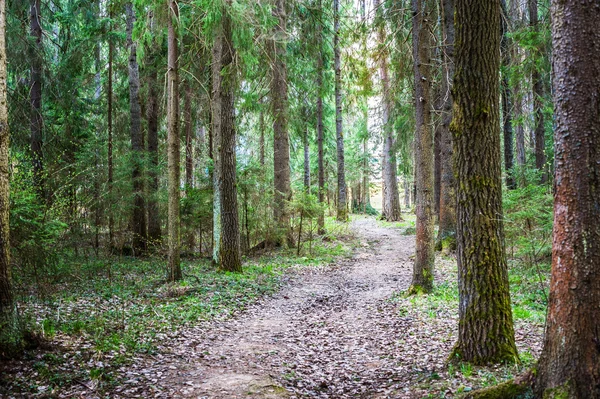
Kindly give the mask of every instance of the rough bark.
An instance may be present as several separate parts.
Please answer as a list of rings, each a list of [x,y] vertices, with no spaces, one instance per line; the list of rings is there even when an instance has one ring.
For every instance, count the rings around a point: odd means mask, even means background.
[[[451,127],[453,139],[457,185],[457,251],[459,290],[459,333],[454,355],[461,360],[479,364],[502,362],[515,362],[518,358],[514,337],[503,229],[499,106],[500,28],[500,0],[473,3],[469,0],[455,0],[456,41],[455,52],[456,70],[453,89],[454,107],[454,117]]]
[[[147,239],[143,173],[143,155],[144,149],[143,136],[141,128],[141,107],[139,97],[140,78],[139,77],[139,67],[137,61],[137,46],[132,37],[134,25],[136,19],[133,4],[129,1],[126,5],[126,12],[127,16],[126,23],[127,44],[129,49],[129,61],[128,65],[129,83],[130,119],[130,129],[132,156],[131,158],[132,168],[133,196],[133,208],[131,220],[131,229],[133,237],[132,248],[135,255],[143,253],[146,249]]]
[[[387,221],[397,221],[401,220],[401,213],[397,177],[397,165],[393,133],[393,129],[389,121],[391,111],[393,104],[388,67],[388,54],[386,45],[387,41],[384,20],[380,15],[379,26],[377,32],[377,39],[381,48],[378,61],[382,88],[382,126],[384,146],[383,147],[383,194],[385,198],[383,209],[383,215]],[[381,9],[379,0],[374,0],[373,5],[376,10],[381,14]]]
[[[321,204],[325,204],[325,181],[324,158],[324,149],[323,145],[324,135],[323,110],[323,103],[324,81],[323,40],[323,33],[321,24],[319,24],[317,35],[318,43],[317,76],[317,85],[318,89],[316,110],[317,128],[318,163],[318,199]],[[319,234],[325,234],[324,223],[324,212],[321,212],[318,216],[318,230]],[[318,12],[323,13],[322,0],[318,0]]]
[[[8,120],[7,93],[6,29],[6,7],[5,0],[0,0],[0,357],[8,357],[21,346],[21,339],[11,283],[9,213],[9,142],[10,138]]]
[[[273,13],[278,22],[273,31],[273,37],[270,41],[272,79],[271,84],[272,109],[273,113],[274,147],[274,216],[280,229],[284,232],[291,244],[292,240],[290,226],[290,216],[287,210],[286,202],[291,200],[290,156],[288,124],[288,93],[287,82],[286,49],[287,36],[286,27],[287,16],[285,0],[274,0],[274,6]]]
[[[431,0],[412,0],[413,14],[413,41],[415,85],[416,134],[415,138],[416,144],[415,158],[416,166],[416,186],[417,190],[416,207],[416,251],[412,282],[409,291],[413,293],[428,292],[433,288],[434,250],[434,205],[433,201],[434,177],[434,137],[432,125],[431,64],[433,14],[435,3]]]
[[[545,96],[545,90],[540,71],[534,66],[532,73],[532,91],[534,111],[535,129],[534,127],[535,147],[535,155],[536,167],[541,173],[541,183],[547,182],[548,178],[548,173],[546,169],[545,142],[544,116],[543,109],[543,100]],[[530,24],[534,31],[538,32],[538,11],[537,0],[528,0]],[[541,56],[541,49],[539,49],[536,56]]]
[[[41,19],[41,0],[30,0],[30,11],[29,15],[30,23],[30,32],[32,43],[30,49],[30,66],[31,70],[30,81],[30,129],[31,131],[30,144],[32,159],[34,184],[38,193],[39,197],[43,199],[45,195],[44,186],[43,147],[43,136],[42,97],[42,59],[43,51]]]
[[[597,168],[600,162],[600,34],[597,23],[600,18],[600,2],[588,0],[581,2],[552,1],[552,16],[554,100],[556,120],[554,137],[555,147],[555,161],[554,220],[551,281],[547,322],[544,344],[538,367],[535,389],[538,397],[551,399],[566,398],[600,398],[600,285],[600,208],[599,203],[600,175]]]
[[[339,36],[340,22],[339,0],[334,0],[334,50],[335,96],[336,132],[337,154],[337,213],[336,217],[338,221],[348,221],[347,198],[347,189],[345,179],[345,168],[344,145],[343,129],[342,110],[341,71],[340,38]]]
[[[502,75],[502,117],[503,129],[504,151],[504,163],[506,184],[509,190],[517,187],[513,175],[514,160],[513,141],[513,116],[512,118],[513,106],[512,92],[509,85],[508,70],[512,66],[510,47],[508,20],[509,17],[507,13],[506,0],[501,0],[502,10],[501,24],[502,30],[501,46],[502,64],[504,69]]]
[[[167,19],[168,29],[168,54],[167,87],[168,92],[167,101],[168,169],[168,259],[169,281],[177,281],[182,279],[182,274],[180,262],[180,168],[179,105],[178,49],[178,42],[177,27],[179,16],[177,0],[168,0],[168,15]]]
[[[236,155],[235,151],[236,141],[234,118],[235,114],[234,103],[234,97],[236,81],[235,71],[233,67],[235,51],[233,47],[231,20],[228,12],[224,12],[222,22],[222,35],[220,57],[218,63],[220,67],[219,92],[218,98],[221,102],[220,111],[220,131],[215,131],[215,136],[219,137],[219,149],[220,169],[219,173],[220,183],[220,192],[219,197],[221,201],[220,209],[221,229],[218,259],[219,268],[226,271],[237,272],[242,272],[240,244],[239,215],[238,211],[236,169]]]
[[[454,173],[452,141],[452,135],[450,131],[450,124],[452,120],[452,84],[454,77],[454,0],[442,0],[442,27],[444,51],[442,57],[444,65],[443,71],[442,90],[444,101],[442,109],[442,117],[440,133],[440,198],[439,227],[436,247],[441,250],[454,250],[456,245],[456,193]]]
[[[148,125],[147,144],[147,148],[149,161],[148,178],[148,198],[147,202],[148,222],[148,239],[150,244],[155,245],[159,243],[161,239],[161,232],[158,203],[157,199],[159,183],[158,174],[158,121],[159,115],[157,70],[158,66],[156,62],[157,56],[154,50],[150,49],[148,68],[149,68],[148,80],[148,98],[146,106],[146,116]]]

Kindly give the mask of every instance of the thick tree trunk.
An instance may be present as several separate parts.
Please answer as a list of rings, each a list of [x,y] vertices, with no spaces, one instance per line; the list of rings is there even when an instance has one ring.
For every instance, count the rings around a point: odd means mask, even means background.
[[[600,180],[598,169],[600,162],[600,47],[600,33],[597,24],[600,19],[600,7],[597,1],[579,2],[553,1],[552,6],[553,70],[555,116],[555,175],[553,247],[548,316],[543,350],[539,361],[535,389],[537,397],[550,399],[567,398],[600,398],[600,292],[600,211],[598,191]]]
[[[30,33],[32,43],[30,49],[30,65],[31,69],[30,82],[30,106],[31,104],[30,124],[31,134],[30,143],[33,167],[33,174],[34,184],[40,198],[44,199],[45,195],[44,184],[43,151],[42,148],[43,142],[42,93],[42,63],[43,49],[41,19],[41,0],[30,0]]]
[[[454,118],[452,127],[457,183],[457,253],[459,284],[459,332],[454,354],[462,360],[478,364],[516,361],[518,357],[514,337],[503,229],[499,105],[500,31],[500,0],[473,3],[468,0],[455,0],[456,42],[456,72],[454,82]]]
[[[158,189],[159,185],[158,172],[158,119],[159,117],[158,90],[156,56],[155,51],[151,50],[149,66],[150,70],[148,77],[148,100],[146,106],[146,115],[148,124],[147,147],[149,161],[148,178],[148,198],[147,202],[148,220],[148,240],[153,245],[159,244],[161,237],[161,232],[158,203]]]
[[[503,128],[504,150],[504,163],[507,189],[513,189],[517,187],[513,176],[514,159],[513,142],[513,119],[512,115],[513,109],[513,105],[512,92],[509,85],[509,80],[507,76],[508,70],[512,64],[511,57],[509,33],[508,20],[509,17],[507,13],[506,0],[501,0],[503,14],[501,18],[502,34],[501,44],[502,62],[504,69],[502,76],[502,116]]]
[[[546,169],[545,142],[544,116],[543,109],[543,101],[545,94],[544,84],[542,80],[541,75],[537,67],[534,67],[532,74],[532,81],[533,89],[532,94],[533,98],[535,123],[534,135],[535,139],[535,155],[536,167],[541,173],[541,183],[547,182],[548,178],[548,173]],[[537,0],[528,0],[530,24],[534,31],[538,32],[538,13]],[[538,52],[537,57],[543,56]]]
[[[133,27],[136,19],[133,4],[129,1],[126,5],[127,18],[126,23],[127,43],[130,51],[128,72],[129,76],[130,123],[130,128],[132,155],[132,170],[133,192],[134,197],[133,202],[133,212],[131,222],[131,228],[133,236],[132,248],[136,256],[142,253],[146,250],[146,222],[143,173],[143,153],[144,149],[143,140],[143,136],[141,128],[141,109],[139,97],[139,91],[140,83],[136,44],[132,38]]]
[[[221,221],[221,230],[218,261],[220,269],[233,272],[242,272],[240,245],[239,217],[237,195],[236,166],[236,154],[235,149],[236,143],[234,117],[235,117],[234,98],[236,83],[235,69],[233,64],[234,60],[234,53],[231,20],[227,10],[223,14],[222,26],[221,57],[218,63],[220,65],[219,96],[221,103],[221,114],[220,131],[214,133],[219,136],[220,180],[220,187],[221,191],[219,197],[221,201],[220,211]]]
[[[213,208],[212,261],[214,266],[219,266],[219,258],[221,239],[221,169],[221,159],[219,149],[221,145],[222,102],[221,95],[222,78],[221,74],[222,68],[222,56],[225,37],[222,24],[215,33],[215,37],[212,52],[212,69],[211,73],[212,79],[211,114],[211,124],[209,140],[209,156],[213,162],[212,174],[213,192]]]
[[[348,221],[347,200],[347,190],[345,180],[345,170],[344,147],[342,109],[341,72],[340,37],[339,38],[340,20],[339,0],[334,0],[334,53],[335,93],[336,127],[337,157],[337,213],[336,217],[338,221]]]
[[[168,168],[168,259],[169,281],[175,281],[183,279],[180,262],[180,149],[179,126],[179,88],[178,65],[178,43],[177,26],[179,18],[179,12],[177,0],[168,0],[169,7],[167,20],[168,26],[168,55],[167,88],[168,92],[167,101]]]
[[[325,204],[325,181],[324,158],[324,145],[323,147],[324,135],[323,108],[324,78],[324,63],[323,58],[324,56],[322,24],[319,24],[317,33],[318,45],[317,76],[317,87],[318,87],[316,108],[317,130],[318,162],[318,199],[321,204]],[[324,221],[324,211],[318,215],[318,230],[319,234],[325,234]],[[318,12],[323,16],[322,0],[318,0]]]
[[[394,145],[393,128],[389,121],[391,110],[393,106],[393,100],[390,85],[388,66],[388,52],[385,50],[387,41],[385,25],[379,0],[374,0],[373,5],[379,15],[377,35],[377,40],[382,49],[379,53],[378,63],[382,88],[382,120],[383,144],[383,215],[387,221],[397,221],[401,220],[401,213],[399,196],[397,178],[397,165]]]
[[[275,0],[273,12],[278,22],[273,31],[273,38],[269,43],[271,52],[272,62],[271,68],[272,70],[271,91],[273,113],[274,147],[274,195],[275,199],[274,208],[274,215],[280,229],[285,233],[289,244],[293,244],[290,226],[290,217],[287,211],[286,201],[291,200],[290,151],[289,146],[287,69],[285,60],[287,35],[286,26],[287,17],[285,0]]]
[[[22,340],[20,332],[11,284],[9,207],[9,174],[9,141],[10,137],[8,121],[7,92],[6,31],[6,7],[5,0],[0,0],[0,357],[8,357],[18,350]]]
[[[444,50],[443,55],[443,64],[442,91],[444,98],[442,119],[440,133],[440,199],[439,228],[436,247],[441,250],[453,250],[456,245],[456,191],[454,173],[452,139],[452,135],[450,131],[450,126],[452,119],[452,84],[454,77],[454,0],[442,0],[442,26]]]
[[[431,61],[433,13],[436,4],[431,0],[412,0],[413,14],[413,39],[415,86],[416,128],[416,149],[415,153],[417,198],[416,199],[416,251],[412,282],[409,293],[429,292],[433,287],[434,274],[434,208],[433,199],[434,177],[434,137],[431,125],[432,98],[431,93]]]

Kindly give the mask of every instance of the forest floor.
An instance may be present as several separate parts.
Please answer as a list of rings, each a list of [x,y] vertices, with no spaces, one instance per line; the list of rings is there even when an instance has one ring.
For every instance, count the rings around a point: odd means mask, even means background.
[[[153,355],[140,355],[118,369],[114,378],[120,382],[100,395],[91,384],[82,383],[70,390],[68,397],[217,398],[440,398],[453,397],[476,388],[495,384],[516,375],[532,364],[539,354],[543,326],[540,321],[517,317],[515,328],[517,342],[523,363],[517,366],[475,367],[468,364],[446,365],[447,358],[455,341],[457,325],[456,264],[452,256],[436,256],[436,293],[424,296],[406,297],[403,293],[410,285],[415,244],[409,229],[378,222],[374,218],[358,217],[351,223],[355,238],[353,255],[329,265],[298,268],[277,292],[254,303],[234,316],[179,329],[163,335]]]

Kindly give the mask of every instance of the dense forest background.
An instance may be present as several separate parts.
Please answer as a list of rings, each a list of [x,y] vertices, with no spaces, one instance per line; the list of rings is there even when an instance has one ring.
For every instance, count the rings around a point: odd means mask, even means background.
[[[548,304],[556,164],[555,135],[562,125],[556,114],[550,0],[500,0],[472,7],[459,0],[366,1],[280,0],[265,1],[205,0],[45,0],[5,1],[6,85],[8,164],[3,166],[10,181],[9,226],[4,226],[4,243],[10,241],[1,291],[5,356],[31,342],[85,335],[96,351],[129,360],[133,353],[153,353],[159,331],[199,319],[233,313],[262,295],[276,291],[285,265],[327,263],[350,252],[348,221],[360,213],[377,217],[381,226],[401,227],[405,235],[416,234],[414,268],[408,294],[426,294],[435,289],[435,261],[456,255],[458,284],[450,291],[486,304],[483,308],[459,307],[459,339],[452,355],[477,365],[518,360],[512,317],[543,325]],[[97,366],[85,372],[88,379],[111,381]],[[10,326],[15,311],[26,328],[25,337]]]

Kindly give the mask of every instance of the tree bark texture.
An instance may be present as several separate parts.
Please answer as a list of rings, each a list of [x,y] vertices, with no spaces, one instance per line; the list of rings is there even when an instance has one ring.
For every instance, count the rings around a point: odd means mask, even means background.
[[[453,139],[457,185],[457,251],[459,290],[459,332],[454,354],[464,361],[480,364],[508,361],[513,362],[518,359],[514,338],[503,228],[499,109],[500,27],[500,0],[474,2],[469,0],[455,0],[456,41],[455,54],[456,69],[453,94],[454,100],[454,117],[451,127]]]
[[[218,257],[219,268],[226,271],[242,272],[241,257],[239,220],[237,194],[236,167],[236,156],[235,149],[236,143],[234,117],[235,116],[234,99],[236,80],[234,65],[235,51],[233,47],[231,20],[228,11],[224,11],[222,19],[222,32],[218,44],[222,47],[218,52],[220,57],[212,62],[218,64],[220,78],[218,82],[216,100],[220,101],[220,114],[219,129],[214,131],[215,138],[219,145],[214,150],[219,152],[219,179],[220,219],[220,226],[221,230]]]
[[[340,25],[340,19],[339,0],[333,0],[334,6],[334,50],[335,96],[336,131],[337,153],[337,213],[336,217],[338,221],[348,221],[347,194],[347,189],[345,179],[344,137],[343,136],[342,103],[341,73],[340,37],[339,33]]]
[[[108,42],[107,93],[107,127],[108,133],[107,142],[107,186],[109,203],[108,204],[108,221],[109,239],[108,246],[111,252],[114,244],[114,218],[112,210],[113,200],[113,186],[114,180],[113,157],[113,69],[114,47],[113,40],[109,37]],[[109,10],[109,15],[111,26],[110,28],[112,32],[112,17],[113,19],[112,7]]]
[[[180,262],[180,168],[179,105],[178,47],[177,25],[179,18],[179,12],[177,0],[167,0],[169,8],[167,21],[168,25],[168,54],[167,87],[168,93],[167,102],[168,168],[168,265],[170,281],[177,281],[182,279],[182,274]]]
[[[433,0],[412,0],[413,16],[413,47],[414,57],[416,128],[416,149],[415,153],[417,198],[416,199],[416,251],[412,282],[409,291],[414,293],[430,291],[433,287],[434,251],[434,176],[434,135],[432,129],[431,61],[432,38],[433,14],[435,7]]]
[[[323,41],[323,33],[322,24],[319,24],[317,34],[318,44],[317,75],[317,86],[318,88],[316,110],[317,128],[318,166],[318,198],[320,203],[324,205],[325,199],[325,181],[324,158],[324,148],[323,144],[324,138],[323,107],[323,99],[324,85],[323,78],[324,80]],[[324,223],[324,212],[320,212],[317,221],[319,234],[325,234]],[[323,14],[322,0],[318,0],[318,9],[319,13]]]
[[[454,76],[454,0],[442,0],[442,20],[443,50],[442,57],[443,61],[442,94],[444,98],[442,109],[442,116],[439,145],[440,151],[440,197],[439,228],[437,240],[437,247],[442,250],[454,249],[456,245],[456,184],[454,176],[452,137],[450,126],[452,119],[452,87]]]
[[[45,197],[44,183],[43,152],[43,128],[42,105],[42,73],[43,51],[41,17],[41,0],[30,0],[30,11],[29,15],[30,23],[30,32],[32,43],[30,49],[30,66],[31,70],[30,83],[30,103],[31,107],[30,122],[30,126],[31,134],[30,143],[33,167],[33,174],[34,184],[41,200]]]
[[[509,17],[507,11],[506,0],[501,0],[502,10],[501,22],[502,32],[501,45],[502,65],[504,69],[502,75],[502,118],[504,146],[504,164],[507,189],[513,189],[517,187],[513,176],[514,158],[514,154],[513,147],[514,143],[513,134],[513,116],[512,118],[513,106],[512,92],[509,85],[508,70],[512,64],[511,57],[509,32],[508,21]]]
[[[193,188],[193,171],[194,173],[193,164],[193,131],[192,108],[192,92],[191,87],[188,83],[185,88],[184,107],[184,123],[186,148],[185,157],[185,183],[187,188]]]
[[[143,153],[144,149],[143,138],[141,127],[141,107],[139,97],[139,89],[140,85],[139,68],[137,61],[137,46],[132,37],[134,25],[136,19],[133,4],[129,1],[126,5],[126,25],[127,43],[129,50],[129,61],[128,65],[129,81],[130,121],[130,130],[132,154],[131,160],[132,164],[133,200],[133,211],[131,221],[131,228],[133,236],[132,248],[135,255],[138,255],[146,250],[146,222],[143,173]]]
[[[556,121],[554,137],[555,147],[554,220],[551,281],[546,332],[535,385],[537,397],[550,399],[567,398],[600,398],[600,277],[600,203],[599,199],[600,179],[598,168],[600,160],[600,34],[597,23],[600,19],[600,2],[595,0],[576,2],[553,1],[551,8],[552,17],[554,98]]]
[[[291,199],[290,152],[289,145],[288,118],[288,99],[286,53],[287,32],[286,27],[287,17],[285,0],[274,0],[273,13],[278,22],[273,31],[273,37],[270,41],[271,58],[272,62],[271,68],[272,72],[271,89],[273,118],[274,142],[274,195],[275,199],[274,210],[274,215],[280,229],[284,232],[289,242],[291,233],[290,226],[290,217],[285,203]]]
[[[11,282],[10,245],[9,206],[9,193],[10,189],[9,179],[10,175],[9,164],[9,141],[10,137],[8,121],[7,90],[6,29],[6,5],[5,0],[0,0],[0,357],[6,357],[19,348],[21,341]]]

